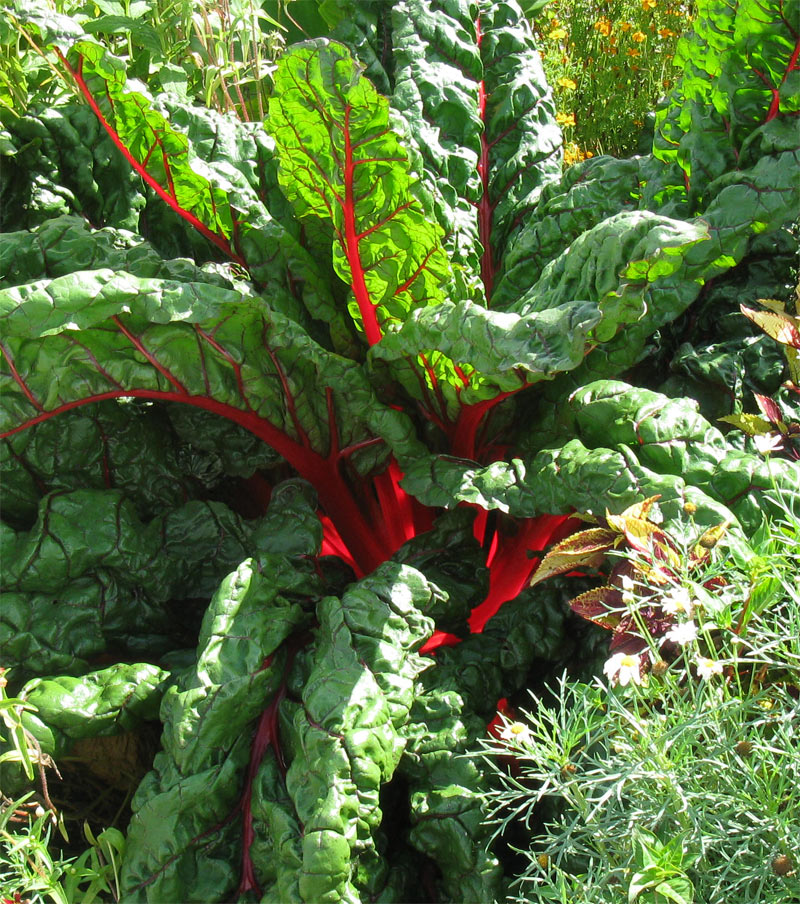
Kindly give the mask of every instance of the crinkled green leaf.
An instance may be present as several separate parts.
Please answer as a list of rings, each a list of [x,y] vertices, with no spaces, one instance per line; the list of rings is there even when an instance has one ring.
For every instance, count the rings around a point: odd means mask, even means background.
[[[584,444],[590,447],[623,445],[634,451],[640,464],[656,473],[682,477],[685,482],[730,507],[745,526],[755,526],[761,518],[760,509],[767,503],[753,492],[770,489],[773,478],[790,486],[798,467],[787,462],[785,469],[772,472],[760,457],[739,452],[730,448],[722,434],[699,414],[697,403],[684,399],[672,400],[660,394],[613,381],[602,381],[589,385],[574,395],[571,405],[575,413],[575,432]]]
[[[657,330],[680,316],[697,297],[703,283],[728,271],[745,257],[754,238],[760,234],[778,231],[792,221],[800,201],[800,186],[793,174],[800,164],[800,150],[785,152],[776,157],[765,157],[749,170],[720,177],[709,192],[713,199],[702,216],[682,227],[690,230],[693,226],[708,230],[708,239],[685,247],[680,266],[673,272],[658,279],[648,291],[649,297],[642,317],[595,350],[582,365],[552,387],[554,395],[565,393],[594,380],[618,376],[640,359],[649,337]]]
[[[93,112],[86,105],[66,104],[30,109],[25,115],[7,119],[6,125],[15,144],[20,150],[12,160],[6,159],[3,164],[3,181],[7,180],[13,195],[5,200],[0,220],[5,230],[29,228],[59,212],[81,215],[96,227],[103,226],[136,229],[145,200],[140,182],[122,156],[118,153]],[[26,278],[39,274],[34,270],[26,273]]]
[[[294,755],[285,780],[303,829],[301,869],[297,875],[299,898],[307,902],[360,901],[363,878],[380,870],[373,836],[381,822],[380,789],[393,775],[405,746],[404,728],[415,697],[415,678],[430,663],[415,653],[432,632],[433,623],[420,614],[438,591],[412,568],[388,562],[369,577],[352,586],[341,598],[325,597],[316,608],[319,625],[315,632],[315,645],[300,705],[286,706],[291,722],[289,745]]]
[[[663,163],[679,166],[685,181],[684,191],[695,211],[703,202],[707,184],[724,172],[752,164],[756,158],[748,158],[747,146],[759,130],[796,113],[800,75],[795,67],[797,34],[792,25],[799,18],[796,1],[768,0],[764,2],[701,0],[692,30],[681,37],[674,61],[683,67],[683,74],[667,104],[657,113],[654,152]],[[660,190],[664,180],[657,177],[648,191]]]
[[[462,509],[446,513],[437,520],[432,530],[418,535],[404,545],[393,557],[397,561],[416,568],[424,573],[427,579],[435,583],[441,592],[426,609],[426,615],[434,619],[439,630],[462,632],[466,627],[466,620],[473,608],[484,599],[488,590],[488,569],[484,566],[485,554],[474,537],[474,512]]]
[[[136,278],[99,269],[7,290],[0,295],[5,342],[10,354],[5,358],[10,387],[6,392],[6,425],[13,427],[79,401],[87,401],[104,394],[121,396],[149,391],[172,400],[202,405],[206,397],[236,408],[251,419],[277,420],[296,444],[306,435],[311,446],[321,451],[329,448],[329,414],[324,395],[309,392],[327,385],[338,394],[342,385],[359,374],[348,362],[315,345],[301,329],[278,314],[272,314],[262,300],[206,284]],[[60,359],[69,360],[72,383],[52,381],[52,370]],[[330,377],[300,374],[324,362],[332,368]],[[201,349],[200,367],[195,366],[194,354]]]
[[[503,252],[510,235],[535,207],[543,187],[557,179],[561,173],[561,133],[555,119],[555,104],[541,65],[541,57],[526,19],[515,0],[482,0],[479,4],[480,50],[484,71],[484,90],[486,95],[485,126],[482,142],[488,152],[490,173],[485,192],[492,211],[492,244]]]
[[[163,105],[153,100],[141,83],[128,82],[124,62],[91,40],[73,42],[66,39],[55,47],[62,54],[71,46],[71,71],[80,92],[93,106],[94,113],[81,107],[82,115],[92,117],[95,130],[100,120],[113,143],[104,142],[105,152],[119,168],[122,156],[141,174],[147,184],[178,217],[178,231],[184,231],[187,223],[215,245],[226,257],[246,266],[251,276],[262,285],[298,288],[312,315],[330,323],[334,343],[348,348],[352,343],[340,312],[336,311],[328,286],[299,240],[274,218],[264,201],[284,216],[287,206],[276,191],[270,138],[259,128],[231,121],[212,112],[192,109],[173,102]],[[151,204],[141,216],[149,231],[157,232],[159,245],[171,240],[152,224]],[[33,24],[41,20],[38,11],[28,15]],[[82,179],[91,181],[92,170],[84,168]]]
[[[5,233],[0,248],[0,287],[7,288],[27,283],[34,277],[47,274],[50,279],[84,270],[107,269],[127,272],[137,277],[170,279],[202,283],[228,288],[232,288],[232,281],[213,269],[203,269],[184,259],[166,260],[147,242],[133,232],[112,228],[91,230],[84,219],[73,215],[50,218],[33,230]]]
[[[3,519],[17,528],[30,527],[36,518],[40,501],[48,493],[58,490],[117,488],[125,491],[143,519],[159,514],[162,507],[178,506],[190,495],[191,481],[179,466],[180,450],[173,445],[168,420],[162,411],[112,401],[66,413],[56,421],[47,421],[5,439],[0,447],[0,473],[3,485]]]
[[[0,292],[0,317],[4,331],[2,376],[6,400],[3,426],[15,432],[78,404],[129,395],[191,404],[233,420],[270,445],[301,474],[316,484],[321,502],[365,566],[373,567],[394,550],[378,548],[389,540],[358,526],[364,517],[346,486],[342,461],[367,472],[386,458],[382,437],[392,446],[418,447],[405,416],[380,403],[359,366],[318,346],[297,323],[269,310],[263,299],[204,284],[140,279],[100,269]],[[64,374],[64,380],[53,380],[53,372]]]
[[[161,715],[165,725],[163,751],[137,793],[123,883],[131,900],[180,900],[198,897],[215,901],[233,893],[236,884],[235,859],[257,865],[259,880],[265,887],[277,868],[285,881],[291,865],[290,849],[300,831],[274,752],[279,746],[276,711],[285,690],[286,673],[311,617],[312,606],[322,589],[311,558],[318,553],[321,537],[313,490],[301,481],[288,481],[275,488],[267,513],[253,538],[260,548],[258,561],[248,560],[222,582],[203,621],[196,659],[164,701]],[[210,849],[206,849],[204,830],[216,840]],[[256,830],[256,841],[246,841],[252,827]],[[169,839],[166,849],[158,843],[163,836]],[[280,900],[290,900],[283,886]]]
[[[6,438],[0,446],[0,478],[3,488],[3,519],[16,528],[29,528],[35,520],[41,498],[54,490],[117,488],[123,490],[136,507],[140,517],[147,520],[191,498],[204,498],[229,486],[231,477],[250,478],[257,469],[273,467],[281,461],[274,451],[248,431],[220,417],[190,406],[112,400],[73,409]],[[248,509],[252,514],[260,515],[262,511]]]
[[[479,2],[460,0],[441,6],[426,0],[404,0],[394,6],[392,36],[395,85],[391,103],[401,114],[424,166],[426,184],[434,197],[437,217],[447,236],[447,248],[455,267],[457,298],[476,298],[476,286],[482,285],[481,295],[492,300],[495,275],[505,255],[508,238],[534,206],[543,186],[559,177],[561,134],[555,120],[555,109],[528,22],[515,2]]]
[[[456,420],[462,408],[495,398],[499,393],[516,391],[531,383],[551,378],[557,373],[574,368],[582,361],[590,344],[591,332],[601,318],[595,304],[584,302],[569,302],[546,310],[527,313],[495,312],[472,302],[444,303],[433,307],[414,311],[398,332],[387,335],[370,353],[373,360],[391,362],[393,373],[413,396],[426,403],[444,422]],[[429,366],[420,379],[417,365],[408,361],[409,352],[417,353]],[[460,366],[452,362],[471,362]]]
[[[22,713],[23,724],[36,738],[44,751],[58,760],[68,752],[73,743],[80,739],[114,735],[136,729],[144,721],[155,721],[158,717],[159,707],[170,673],[148,663],[119,663],[108,668],[78,677],[36,678],[26,683],[17,696],[36,708],[35,712]]]
[[[88,670],[93,659],[109,649],[127,650],[130,656],[154,655],[178,645],[196,617],[186,600],[209,595],[223,572],[247,555],[249,529],[222,504],[194,501],[143,524],[134,507],[118,490],[83,490],[50,494],[41,501],[38,519],[30,531],[16,532],[4,524],[2,533],[3,591],[0,609],[0,649],[4,663],[15,667],[18,678],[44,674],[82,673]]]
[[[434,860],[442,874],[437,884],[439,894],[444,900],[480,902],[486,904],[495,901],[500,892],[501,870],[497,859],[487,850],[490,832],[483,809],[485,778],[476,759],[458,755],[473,749],[485,730],[485,721],[474,715],[461,694],[449,687],[449,674],[443,675],[443,687],[439,680],[439,670],[430,670],[430,679],[416,698],[405,731],[406,748],[399,770],[409,783],[411,828],[408,838],[414,847]]]
[[[313,487],[305,481],[295,479],[281,482],[273,489],[268,510],[253,531],[252,542],[255,549],[272,554],[315,556],[322,544],[322,527],[317,512],[317,498]]]
[[[445,246],[456,271],[454,287],[463,298],[479,294],[481,250],[477,206],[482,190],[478,167],[481,151],[482,123],[479,108],[479,87],[483,72],[476,30],[478,16],[477,3],[466,0],[438,7],[425,0],[403,0],[393,5],[391,42],[394,82],[391,104],[403,117],[410,145],[418,156],[424,188],[430,192],[437,220],[446,234]]]
[[[439,647],[435,653],[438,686],[456,691],[464,697],[472,711],[489,721],[494,716],[499,698],[509,696],[529,682],[532,672],[541,673],[554,668],[554,663],[566,661],[576,649],[577,636],[568,622],[569,612],[566,601],[580,583],[573,579],[565,582],[553,578],[547,585],[523,591],[515,600],[505,603],[485,625],[482,632],[468,636],[457,645]]]
[[[529,290],[534,281],[540,277],[546,265],[560,256],[574,241],[607,218],[627,210],[638,209],[640,199],[639,164],[638,159],[624,160],[600,156],[568,168],[559,181],[550,183],[543,189],[534,217],[529,217],[511,242],[503,262],[503,269],[492,297],[492,308],[503,310],[512,308]]]
[[[508,512],[518,517],[533,517],[539,514],[579,511],[602,516],[606,508],[621,511],[643,497],[660,494],[664,501],[662,507],[671,523],[680,521],[682,505],[688,500],[697,506],[697,524],[713,524],[740,519],[745,530],[755,529],[762,519],[763,494],[756,499],[749,495],[753,489],[767,490],[773,483],[763,462],[752,455],[731,451],[719,465],[719,472],[700,490],[680,476],[653,472],[640,463],[633,449],[621,445],[616,451],[606,448],[588,449],[576,438],[557,449],[544,449],[527,463],[519,459],[479,467],[473,462],[441,457],[418,463],[407,469],[404,487],[427,505],[445,505],[464,502]],[[772,478],[791,487],[797,479],[797,467],[787,462],[772,462],[771,467]],[[725,507],[730,504],[737,514]]]
[[[247,212],[248,226],[258,226],[257,231],[243,227],[241,234],[242,250],[251,273],[261,283],[276,283],[301,299],[311,317],[327,324],[333,346],[340,353],[355,354],[357,345],[351,333],[349,319],[332,292],[333,268],[329,261],[331,237],[324,237],[322,258],[313,242],[318,238],[311,229],[294,218],[291,206],[280,190],[275,142],[260,123],[244,123],[230,116],[158,98],[159,108],[172,125],[184,134],[196,155],[222,173],[237,171],[230,179],[235,191],[229,193],[235,207]],[[305,327],[312,331],[312,325],[304,320]],[[314,336],[324,342],[324,333]]]
[[[664,318],[662,284],[676,273],[686,281],[686,259],[698,244],[708,240],[704,224],[688,223],[661,217],[642,211],[629,211],[607,218],[577,238],[566,251],[544,268],[538,279],[518,303],[521,311],[542,311],[573,298],[586,298],[598,304],[602,318],[592,335],[601,343],[615,337],[621,325],[641,321],[655,306],[659,311],[659,317]],[[684,306],[696,296],[697,286]]]
[[[392,34],[392,11],[395,0],[373,0],[367,3],[356,0],[320,0],[319,11],[324,21],[331,25],[330,36],[348,46],[364,68],[365,75],[381,94],[387,95],[391,93],[394,66],[391,54]],[[304,35],[314,37],[328,33],[327,28],[314,32],[305,30]]]
[[[245,816],[241,809],[254,732],[261,716],[280,687],[288,653],[284,642],[311,618],[298,601],[317,593],[317,585],[310,568],[300,569],[298,561],[274,554],[262,557],[258,563],[248,559],[222,582],[207,611],[200,634],[196,666],[167,691],[162,704],[163,748],[135,795],[121,879],[122,901],[223,900],[234,894],[237,881],[236,863],[242,856],[241,840]]]

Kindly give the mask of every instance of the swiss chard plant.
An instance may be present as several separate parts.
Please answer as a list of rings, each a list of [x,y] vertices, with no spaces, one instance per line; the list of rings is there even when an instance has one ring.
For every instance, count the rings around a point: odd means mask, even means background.
[[[626,382],[665,352],[671,327],[707,301],[709,287],[745,276],[769,242],[791,247],[798,200],[800,45],[796,0],[701,3],[695,30],[681,45],[682,76],[658,112],[652,154],[627,160],[599,157],[561,172],[561,136],[531,31],[515,1],[339,0],[321,6],[333,33],[292,47],[279,61],[265,121],[245,123],[149,89],[79,21],[27,2],[5,12],[4,33],[24,37],[58,76],[22,116],[2,111],[0,297],[4,519],[0,652],[37,714],[23,716],[43,751],[57,759],[81,739],[128,731],[160,714],[162,747],[135,794],[120,882],[125,901],[495,900],[506,881],[482,818],[484,776],[475,760],[457,758],[486,728],[500,698],[570,659],[580,643],[566,604],[583,579],[567,577],[528,587],[544,547],[576,529],[575,511],[604,517],[657,494],[668,525],[690,501],[701,529],[727,522],[731,541],[741,543],[762,518],[760,490],[799,478],[796,463],[764,460],[737,447],[699,413],[697,402]]]

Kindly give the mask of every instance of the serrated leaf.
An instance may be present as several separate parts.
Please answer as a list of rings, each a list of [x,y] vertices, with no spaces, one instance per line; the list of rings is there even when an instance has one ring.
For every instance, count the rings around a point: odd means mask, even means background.
[[[648,520],[648,516],[651,510],[660,498],[660,494],[648,498],[625,509],[619,517],[626,518],[631,518],[639,520]],[[607,520],[613,517],[607,510],[606,515]]]
[[[585,592],[571,599],[569,605],[575,613],[592,622],[610,630],[615,630],[621,624],[623,603],[621,591],[614,587],[608,586],[602,586]]]
[[[740,309],[744,315],[758,326],[772,338],[780,343],[800,351],[800,320],[787,314],[774,311],[758,311],[741,305]]]
[[[777,426],[781,432],[786,432],[786,427],[782,420],[780,409],[776,403],[769,397],[755,392],[754,396],[760,411],[769,422]]]
[[[669,562],[673,567],[679,564],[679,557],[673,549],[669,538],[659,526],[650,521],[635,517],[629,517],[624,513],[618,516],[607,514],[606,519],[610,525],[623,535],[631,548],[651,559]]]
[[[609,549],[613,548],[619,541],[618,535],[603,528],[594,528],[578,532],[561,541],[549,550],[532,576],[529,586],[534,586],[549,577],[583,567],[594,568],[600,565]]]
[[[773,425],[768,421],[757,415],[744,412],[728,415],[718,418],[719,421],[731,424],[741,430],[749,436],[753,436],[771,433]]]

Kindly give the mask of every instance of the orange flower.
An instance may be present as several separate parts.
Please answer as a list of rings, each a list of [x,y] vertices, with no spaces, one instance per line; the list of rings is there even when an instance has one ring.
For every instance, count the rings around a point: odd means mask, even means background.
[[[646,34],[640,31],[636,31],[631,35],[631,39],[636,43],[640,43],[646,40]]]
[[[583,151],[575,141],[565,143],[564,148],[564,165],[570,166],[580,162],[593,156],[592,151]]]
[[[676,33],[670,29],[666,28],[660,28],[658,34],[664,39],[676,36]]]
[[[657,5],[657,0],[641,0],[641,5],[643,10],[648,11],[646,10],[654,9]]]
[[[557,111],[556,116],[556,120],[559,125],[564,126],[575,126],[575,114],[573,113],[565,114]]]
[[[568,90],[575,90],[577,86],[576,82],[570,78],[562,77],[557,80],[557,84],[562,87]]]
[[[620,22],[620,29],[625,33],[631,30],[633,26],[631,22],[626,21]]]
[[[626,54],[630,57],[637,57],[640,55],[640,51],[636,48],[629,48],[626,50]]]
[[[567,37],[567,31],[562,27],[557,27],[548,34],[548,38],[555,40],[559,40],[563,39]]]
[[[608,36],[611,32],[612,28],[611,21],[604,17],[594,23],[594,29],[598,31],[601,35]]]

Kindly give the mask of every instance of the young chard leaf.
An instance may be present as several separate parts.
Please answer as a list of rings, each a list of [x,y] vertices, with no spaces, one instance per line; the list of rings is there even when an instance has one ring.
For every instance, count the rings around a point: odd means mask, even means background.
[[[410,310],[441,299],[440,285],[447,277],[449,265],[440,244],[441,231],[428,221],[419,201],[412,194],[407,156],[390,126],[388,102],[376,92],[342,44],[320,40],[295,47],[282,61],[276,75],[274,96],[270,103],[270,127],[281,152],[280,182],[300,217],[312,215],[331,222],[334,232],[334,269],[352,289],[351,313],[361,324],[370,345],[376,344],[391,326],[404,322]]]
[[[78,60],[74,67],[59,50],[60,59],[75,80],[81,93],[120,151],[133,168],[163,201],[232,260],[244,265],[244,260],[234,248],[236,223],[236,213],[231,207],[225,192],[198,172],[198,160],[191,166],[190,147],[186,138],[170,126],[168,122],[153,106],[146,94],[128,89],[125,64],[100,45],[89,41],[77,41],[72,49]],[[107,115],[98,103],[92,85],[96,77],[107,105]]]

